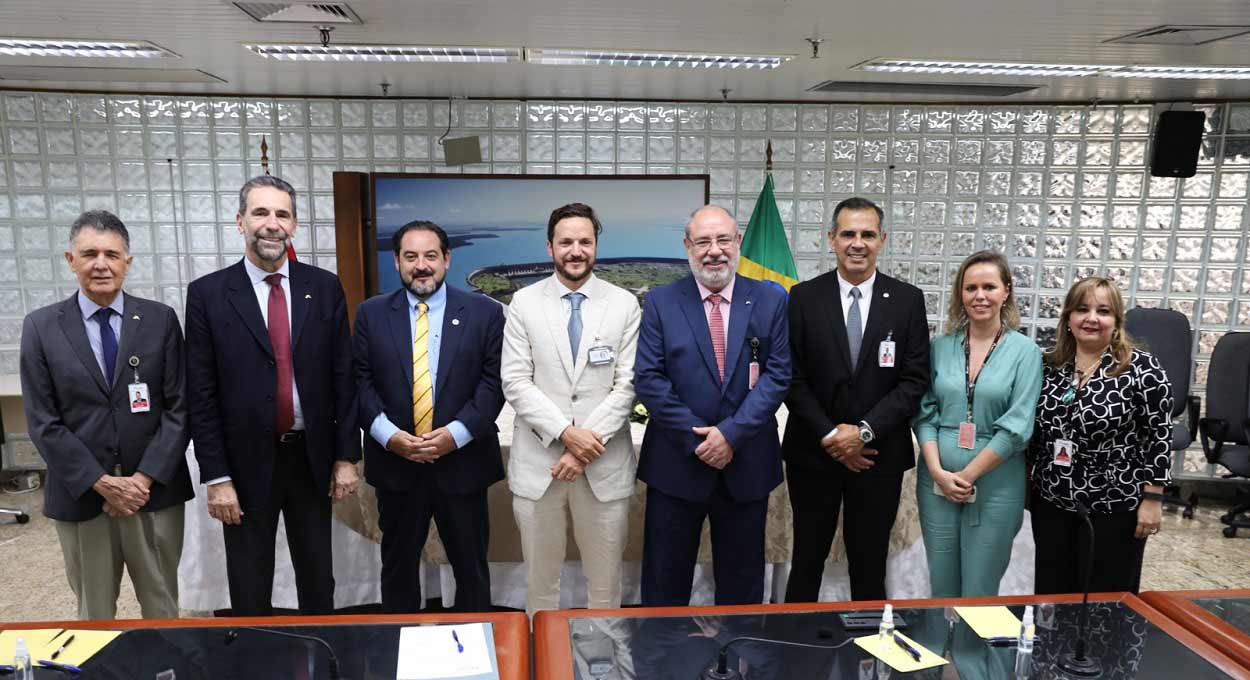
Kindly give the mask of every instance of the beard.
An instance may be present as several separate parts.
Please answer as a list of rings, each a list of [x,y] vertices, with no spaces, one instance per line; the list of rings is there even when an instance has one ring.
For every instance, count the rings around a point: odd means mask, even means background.
[[[595,262],[595,258],[584,258],[580,259],[567,259],[555,262],[555,267],[558,273],[564,278],[570,281],[581,281],[589,277],[593,270]],[[583,262],[587,264],[580,274],[575,275],[569,270],[568,265],[572,263],[580,263]]]
[[[290,238],[285,232],[281,232],[281,244],[274,244],[261,238],[277,236],[270,233],[262,233],[258,231],[249,238],[249,246],[259,259],[266,262],[275,262],[281,260],[287,253],[287,248]]]
[[[442,284],[444,279],[443,277],[438,277],[432,269],[419,269],[409,272],[407,276],[402,276],[403,281],[407,289],[419,297],[425,298],[437,291]],[[431,280],[427,283],[418,282],[418,276],[429,276]]]
[[[724,254],[714,257],[710,255],[699,257],[692,254],[688,256],[690,267],[693,275],[699,283],[710,290],[718,291],[726,286],[733,278],[738,267],[739,257],[736,251],[732,256]],[[705,265],[720,262],[727,263],[727,267],[719,271],[712,271],[705,269]]]

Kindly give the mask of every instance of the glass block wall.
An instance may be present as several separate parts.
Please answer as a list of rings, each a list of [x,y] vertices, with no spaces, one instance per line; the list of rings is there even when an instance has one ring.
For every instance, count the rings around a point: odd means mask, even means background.
[[[854,193],[872,197],[885,207],[889,237],[882,268],[923,288],[932,322],[939,323],[950,277],[964,256],[985,246],[1005,251],[1014,265],[1026,332],[1045,344],[1053,335],[1064,292],[1075,277],[1098,272],[1116,278],[1133,305],[1170,307],[1186,313],[1197,332],[1197,391],[1201,392],[1210,351],[1224,332],[1250,329],[1250,273],[1245,270],[1247,187],[1250,176],[1250,103],[1210,105],[1198,176],[1184,180],[1150,178],[1147,168],[1154,110],[1149,105],[1099,106],[804,105],[458,101],[450,109],[453,135],[480,134],[483,164],[445,169],[437,140],[448,125],[449,107],[442,101],[257,99],[31,93],[0,92],[0,373],[16,373],[22,315],[71,294],[76,285],[62,258],[70,221],[82,210],[101,206],[117,212],[131,229],[134,260],[128,288],[138,295],[156,297],[180,309],[185,283],[237,259],[243,247],[234,225],[239,185],[260,171],[260,139],[268,140],[271,169],[300,190],[297,247],[302,259],[335,269],[332,175],[335,170],[487,173],[626,174],[708,173],[713,200],[747,221],[762,184],[766,142],[773,141],[777,198],[802,279],[827,271],[834,263],[824,237],[833,204]]]

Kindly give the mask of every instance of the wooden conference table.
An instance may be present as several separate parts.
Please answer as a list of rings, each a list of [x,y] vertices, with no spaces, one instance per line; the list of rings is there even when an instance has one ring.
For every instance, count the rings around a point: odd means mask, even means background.
[[[1250,589],[1235,590],[1154,591],[1143,593],[1140,597],[1154,608],[1177,621],[1182,626],[1243,666],[1250,670]]]
[[[140,620],[35,622],[0,624],[3,629],[65,628],[127,631],[84,664],[82,679],[105,678],[153,678],[166,669],[174,669],[177,680],[240,678],[301,678],[315,680],[329,677],[323,651],[299,641],[243,631],[234,642],[227,642],[225,630],[247,626],[260,627],[322,638],[334,649],[344,678],[395,678],[399,630],[405,626],[491,622],[500,680],[524,680],[530,678],[530,639],[528,617],[518,612],[476,614],[356,615]],[[36,677],[65,677],[56,672],[38,668]]]
[[[535,677],[544,680],[698,679],[728,641],[742,636],[829,646],[872,631],[848,633],[841,628],[837,612],[880,609],[882,602],[831,603],[599,610],[570,610],[539,612],[534,621]],[[1015,649],[989,646],[953,613],[952,606],[1006,605],[1019,617],[1025,604],[1036,604],[1039,620],[1030,678],[1067,678],[1054,667],[1060,655],[1071,651],[1078,634],[1080,595],[892,601],[896,614],[907,620],[906,634],[953,662],[947,667],[889,677],[959,678],[983,680],[1012,677]],[[1206,678],[1250,678],[1250,669],[1137,597],[1126,593],[1101,593],[1090,597],[1089,653],[1100,658],[1104,678],[1148,678],[1198,680]],[[845,678],[882,677],[869,656],[853,644],[834,650],[785,647],[756,641],[743,641],[732,646],[731,668],[747,668],[745,678]]]

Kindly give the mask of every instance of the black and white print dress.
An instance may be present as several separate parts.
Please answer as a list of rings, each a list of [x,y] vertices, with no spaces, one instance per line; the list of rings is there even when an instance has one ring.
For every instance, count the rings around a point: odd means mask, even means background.
[[[1034,431],[1027,454],[1033,489],[1044,499],[1065,510],[1076,511],[1075,499],[1083,502],[1092,512],[1105,514],[1135,511],[1140,502],[1142,485],[1165,485],[1170,483],[1171,410],[1173,403],[1170,382],[1158,361],[1148,352],[1134,350],[1128,368],[1117,377],[1110,374],[1116,363],[1110,352],[1105,352],[1093,376],[1071,395],[1073,366],[1045,366]],[[1053,463],[1054,441],[1063,438],[1076,443],[1070,467]]]

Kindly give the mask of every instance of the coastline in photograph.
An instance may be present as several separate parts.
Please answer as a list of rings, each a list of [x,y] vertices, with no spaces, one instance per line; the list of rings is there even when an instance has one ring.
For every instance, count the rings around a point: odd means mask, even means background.
[[[584,178],[522,179],[503,177],[458,178],[390,176],[376,179],[378,293],[386,293],[401,286],[393,261],[391,235],[403,224],[419,219],[435,222],[447,232],[452,255],[447,280],[452,286],[482,292],[506,303],[517,289],[551,274],[552,266],[546,251],[547,218],[553,209],[570,202],[584,202],[594,207],[605,229],[599,238],[596,274],[641,296],[650,288],[675,280],[689,271],[682,241],[689,214],[703,204],[706,188],[704,178],[658,179],[625,178],[588,180]]]

